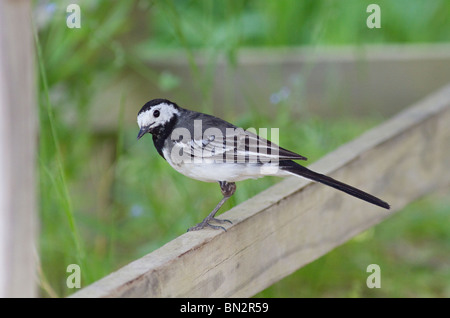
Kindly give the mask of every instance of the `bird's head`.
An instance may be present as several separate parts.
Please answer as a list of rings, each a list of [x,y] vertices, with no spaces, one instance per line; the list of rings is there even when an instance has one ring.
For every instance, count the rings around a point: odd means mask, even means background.
[[[178,106],[174,103],[168,100],[164,99],[153,99],[145,104],[138,113],[137,118],[137,122],[140,130],[137,139],[139,139],[147,133],[152,133],[156,130],[163,127],[176,116],[180,115],[180,110]]]

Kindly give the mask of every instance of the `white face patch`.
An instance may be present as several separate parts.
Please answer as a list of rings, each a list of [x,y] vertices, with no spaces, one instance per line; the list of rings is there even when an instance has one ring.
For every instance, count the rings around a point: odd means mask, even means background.
[[[162,125],[170,120],[175,115],[179,114],[179,111],[173,106],[169,104],[165,103],[161,103],[152,107],[148,110],[139,114],[137,118],[137,122],[140,128],[144,127],[148,127],[153,128]],[[158,113],[159,111],[159,116],[154,116]]]

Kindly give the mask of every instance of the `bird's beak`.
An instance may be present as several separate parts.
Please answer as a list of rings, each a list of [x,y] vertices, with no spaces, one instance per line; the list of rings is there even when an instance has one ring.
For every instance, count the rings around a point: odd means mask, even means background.
[[[149,131],[150,127],[151,126],[146,126],[148,127],[142,127],[139,132],[137,137],[137,141],[138,140]]]

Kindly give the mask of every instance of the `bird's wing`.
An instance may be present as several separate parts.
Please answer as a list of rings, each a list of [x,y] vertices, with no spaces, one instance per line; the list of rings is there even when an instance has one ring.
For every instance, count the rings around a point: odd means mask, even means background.
[[[238,128],[228,128],[225,133],[219,129],[211,130],[206,130],[200,138],[195,138],[188,140],[183,140],[173,141],[175,146],[174,150],[185,159],[196,160],[205,160],[219,162],[248,163],[266,163],[284,160],[306,160],[306,158],[300,155],[285,149],[251,132]]]

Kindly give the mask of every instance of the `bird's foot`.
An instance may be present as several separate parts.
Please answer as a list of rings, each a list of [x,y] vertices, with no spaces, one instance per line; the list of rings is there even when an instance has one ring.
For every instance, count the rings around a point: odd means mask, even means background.
[[[197,224],[197,225],[190,228],[186,231],[195,231],[200,230],[206,227],[209,227],[215,230],[219,230],[220,229],[226,232],[226,229],[222,226],[210,224],[211,221],[221,224],[227,223],[231,224],[233,223],[229,220],[225,219],[219,219],[212,217],[210,218],[205,218],[202,222]]]

